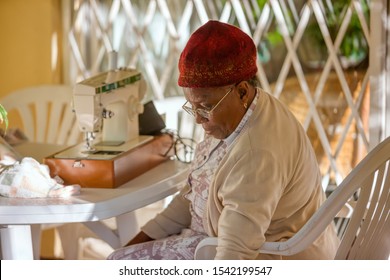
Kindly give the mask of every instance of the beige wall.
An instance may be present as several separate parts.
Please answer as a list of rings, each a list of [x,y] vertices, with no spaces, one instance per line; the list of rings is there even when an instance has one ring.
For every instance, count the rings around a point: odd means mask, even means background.
[[[52,49],[51,45],[52,37],[60,28],[60,0],[0,0],[0,34],[1,38],[0,49],[0,97],[5,95],[14,90],[26,87],[48,83],[60,83],[60,75],[58,59],[54,69],[52,69]],[[61,38],[61,34],[57,33],[57,38]],[[57,42],[60,47],[60,42]]]
[[[60,9],[60,0],[0,0],[0,98],[15,90],[26,87],[44,84],[55,84],[61,82],[60,62],[59,58],[61,53],[53,60],[57,62],[52,65],[52,37],[56,32],[58,40],[55,42],[61,47],[60,39],[61,35],[59,32],[61,26]],[[54,250],[55,235],[53,230],[49,231],[44,231],[42,237],[42,256],[46,258],[51,258],[55,257]],[[14,118],[10,114],[10,125],[18,128],[18,120]]]

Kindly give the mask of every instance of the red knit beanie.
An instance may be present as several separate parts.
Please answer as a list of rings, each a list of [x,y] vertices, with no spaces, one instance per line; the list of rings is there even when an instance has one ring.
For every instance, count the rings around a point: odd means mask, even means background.
[[[190,38],[181,54],[178,65],[180,74],[179,73],[178,85],[182,87],[198,88],[217,87],[233,84],[252,77],[257,73],[256,56],[256,47],[253,41],[248,35],[238,28],[232,25],[216,21],[210,20],[194,32]]]

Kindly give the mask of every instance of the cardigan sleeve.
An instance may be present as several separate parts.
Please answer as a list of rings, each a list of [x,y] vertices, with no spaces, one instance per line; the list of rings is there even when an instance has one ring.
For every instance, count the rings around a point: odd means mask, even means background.
[[[255,259],[258,254],[258,250],[265,241],[265,234],[270,224],[274,212],[283,193],[284,179],[278,162],[270,152],[264,151],[252,151],[245,154],[235,161],[234,165],[229,167],[229,171],[221,171],[216,180],[221,184],[214,199],[221,203],[221,211],[218,223],[218,243],[216,259]]]
[[[189,207],[189,202],[184,196],[185,193],[188,192],[189,187],[187,184],[174,198],[168,206],[160,213],[156,217],[145,224],[141,229],[144,232],[149,236],[154,239],[160,239],[171,235],[180,233],[182,229],[187,227],[190,225],[191,217]]]

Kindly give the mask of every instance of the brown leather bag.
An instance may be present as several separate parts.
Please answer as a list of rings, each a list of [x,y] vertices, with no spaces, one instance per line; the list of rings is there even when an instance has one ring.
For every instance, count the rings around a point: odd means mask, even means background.
[[[63,158],[55,158],[53,155],[44,159],[44,163],[49,166],[51,175],[54,176],[58,175],[63,180],[65,185],[78,184],[82,187],[89,188],[115,188],[142,174],[168,159],[172,155],[173,137],[167,134],[163,134],[155,137],[150,141],[142,145],[128,151],[122,153],[112,159],[107,160]]]

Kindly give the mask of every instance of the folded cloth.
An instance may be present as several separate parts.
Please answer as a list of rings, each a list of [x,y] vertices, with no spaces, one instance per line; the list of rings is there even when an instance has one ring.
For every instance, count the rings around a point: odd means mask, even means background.
[[[65,198],[80,193],[80,186],[78,185],[63,186],[63,182],[59,177],[51,178],[48,166],[43,164],[38,163],[34,158],[26,157],[18,161],[10,162],[10,160],[0,160],[0,195],[7,197],[33,198],[54,197]]]

